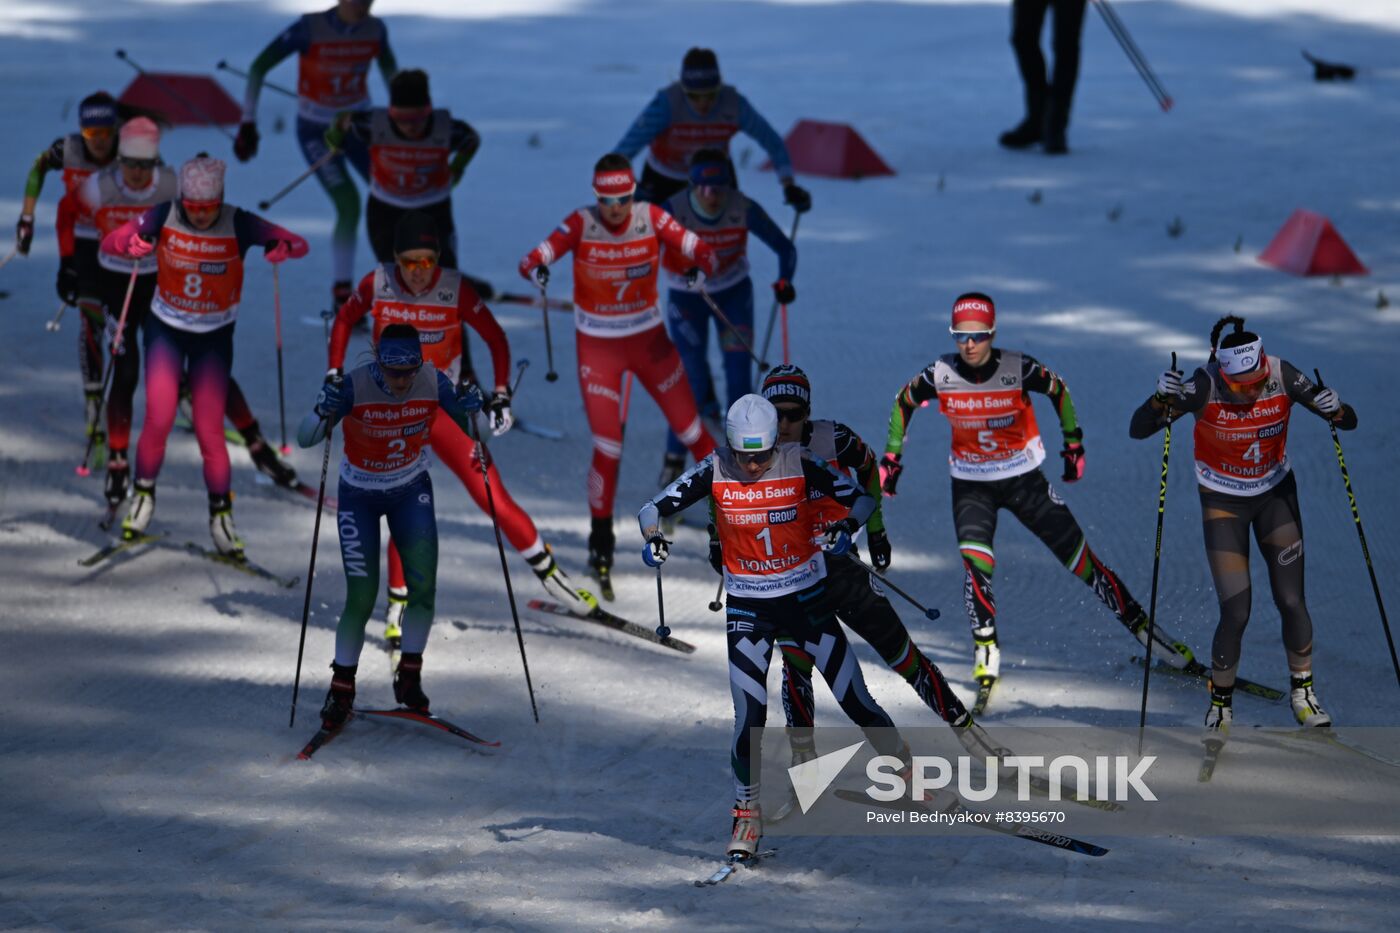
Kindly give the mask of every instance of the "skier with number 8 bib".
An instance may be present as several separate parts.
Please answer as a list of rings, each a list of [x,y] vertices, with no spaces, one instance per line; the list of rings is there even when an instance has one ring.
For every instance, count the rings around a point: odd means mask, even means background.
[[[1220,620],[1212,643],[1211,698],[1205,721],[1206,730],[1226,738],[1232,719],[1232,701],[1244,632],[1250,613],[1249,536],[1252,531],[1267,566],[1272,594],[1282,621],[1282,634],[1290,673],[1291,701],[1296,720],[1305,727],[1330,727],[1331,719],[1316,700],[1311,669],[1313,642],[1312,622],[1304,600],[1304,565],[1302,526],[1296,483],[1285,448],[1292,405],[1299,404],[1343,430],[1354,430],[1359,419],[1332,389],[1316,385],[1286,360],[1265,354],[1261,337],[1244,329],[1244,319],[1229,315],[1218,321],[1211,332],[1211,358],[1187,380],[1171,369],[1159,376],[1157,391],[1134,412],[1129,435],[1142,440],[1189,412],[1195,415],[1193,441],[1207,555],[1220,607]]]
[[[953,513],[964,570],[964,596],[974,642],[973,674],[984,694],[999,677],[1000,654],[992,579],[995,566],[993,543],[999,510],[1006,509],[1047,546],[1072,574],[1080,578],[1139,641],[1146,645],[1148,616],[1121,581],[1093,552],[1075,518],[1039,468],[1046,455],[1031,403],[1031,392],[1046,395],[1055,406],[1063,438],[1064,482],[1076,482],[1084,476],[1083,435],[1066,385],[1058,375],[1025,353],[992,347],[996,331],[994,302],[985,294],[970,291],[954,302],[950,329],[959,349],[934,361],[902,389],[893,405],[881,471],[884,494],[894,497],[902,467],[901,456],[910,418],[925,403],[936,402],[952,428],[949,462],[952,479]],[[1183,669],[1194,659],[1191,650],[1155,625],[1153,656],[1174,667]]]

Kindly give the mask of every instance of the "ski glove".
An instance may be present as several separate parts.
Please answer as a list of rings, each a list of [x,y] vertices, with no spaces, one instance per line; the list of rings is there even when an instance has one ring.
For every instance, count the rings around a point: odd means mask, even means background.
[[[500,390],[492,394],[483,407],[487,414],[488,420],[493,436],[500,436],[508,432],[513,424],[513,418],[510,405],[510,395]]]
[[[273,240],[265,245],[265,253],[264,257],[266,261],[272,264],[279,264],[291,257],[291,246],[287,241],[281,240]]]
[[[1082,443],[1078,441],[1066,441],[1065,445],[1061,452],[1065,462],[1062,478],[1064,482],[1073,483],[1083,478],[1085,470],[1085,453]]]
[[[56,287],[57,294],[64,303],[73,307],[78,303],[79,280],[74,256],[68,256],[60,258],[60,264],[57,276]]]
[[[350,400],[341,370],[333,368],[327,372],[323,385],[318,395],[314,408],[315,412],[323,419],[339,419],[350,407]]]
[[[827,527],[826,536],[826,543],[822,548],[826,553],[835,556],[840,556],[849,552],[852,544],[852,536],[859,528],[859,523],[849,517],[833,523]]]
[[[241,162],[248,162],[257,154],[260,137],[255,123],[248,121],[241,123],[233,147],[235,157]]]
[[[901,464],[899,455],[887,452],[883,457],[879,466],[882,490],[885,496],[892,497],[896,495],[896,486],[903,468]]]
[[[708,525],[709,538],[708,557],[711,565],[715,572],[722,575],[724,570],[722,547],[715,524]]]
[[[810,193],[793,182],[789,182],[784,185],[784,203],[793,207],[796,213],[800,214],[805,213],[811,209],[812,201]]]
[[[649,567],[658,568],[665,562],[669,555],[669,542],[658,534],[649,539],[643,550],[643,560]]]
[[[1341,400],[1332,388],[1322,388],[1313,396],[1313,404],[1321,413],[1330,417],[1339,412],[1342,406]]]
[[[684,272],[683,276],[687,290],[694,291],[700,290],[703,286],[705,281],[705,276],[702,270],[697,266],[693,266]]]
[[[795,301],[796,297],[795,289],[790,282],[783,280],[779,280],[772,285],[775,297],[779,304],[786,305],[790,304]]]
[[[1161,373],[1158,377],[1155,396],[1158,401],[1164,403],[1174,398],[1180,398],[1184,393],[1184,386],[1182,380],[1182,373],[1174,370],[1168,370]]]
[[[540,264],[535,266],[529,275],[538,287],[542,289],[546,288],[550,279],[550,273],[548,265]]]
[[[16,247],[19,254],[27,256],[29,254],[34,232],[34,217],[30,214],[22,214],[16,226]]]
[[[878,570],[886,570],[890,565],[892,557],[892,548],[886,533],[882,531],[868,531],[868,543],[872,565]]]
[[[138,259],[144,257],[152,252],[154,248],[154,244],[144,238],[139,232],[133,231],[126,244],[126,254],[130,257]]]

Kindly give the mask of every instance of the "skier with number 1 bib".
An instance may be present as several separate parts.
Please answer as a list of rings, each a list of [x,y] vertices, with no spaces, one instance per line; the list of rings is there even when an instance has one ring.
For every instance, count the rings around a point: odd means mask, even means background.
[[[936,402],[952,428],[949,459],[955,527],[964,569],[964,596],[974,642],[973,676],[984,692],[999,678],[1000,651],[992,579],[995,566],[993,543],[999,510],[1008,510],[1055,554],[1068,570],[1081,579],[1139,641],[1146,645],[1148,617],[1116,574],[1098,559],[1070,510],[1039,469],[1046,455],[1032,406],[1031,393],[1047,395],[1055,407],[1063,437],[1064,482],[1074,483],[1083,478],[1085,465],[1083,437],[1067,387],[1059,376],[1026,353],[993,348],[996,327],[994,303],[986,294],[971,292],[958,297],[953,306],[950,331],[959,349],[929,365],[900,391],[891,410],[887,443],[881,467],[885,495],[894,496],[902,469],[901,456],[910,418],[925,403]],[[1154,626],[1153,656],[1180,670],[1194,660],[1190,649],[1167,634],[1160,624]]]

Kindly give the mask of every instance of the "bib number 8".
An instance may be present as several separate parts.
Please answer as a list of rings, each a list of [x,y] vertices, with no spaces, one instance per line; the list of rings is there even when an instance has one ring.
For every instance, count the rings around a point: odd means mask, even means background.
[[[190,273],[185,276],[183,291],[184,295],[189,298],[199,298],[202,294],[202,277],[197,273]]]

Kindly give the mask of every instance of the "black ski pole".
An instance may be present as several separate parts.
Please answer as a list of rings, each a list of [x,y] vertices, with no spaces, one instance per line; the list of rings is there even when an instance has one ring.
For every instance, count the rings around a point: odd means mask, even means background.
[[[853,549],[845,555],[877,578],[894,592],[917,609],[927,618],[931,621],[936,621],[941,615],[940,609],[932,608],[927,608],[873,567],[860,559]]]
[[[279,264],[274,264],[272,269],[274,291],[275,335],[281,441],[280,450],[284,456],[291,451],[287,442],[285,408],[282,324],[280,301]]]
[[[708,605],[710,612],[718,612],[725,608],[721,598],[724,594],[724,580],[722,575],[718,584],[716,593],[714,598]]]
[[[778,311],[779,303],[775,297],[771,307],[764,340],[760,354],[760,371],[756,376],[761,379],[769,367],[767,360],[767,353],[770,346]],[[801,214],[795,211],[789,239],[794,245]]]
[[[554,365],[547,293],[547,281],[538,283],[541,296],[541,306],[546,344],[547,358],[547,364],[546,381],[552,383],[558,380],[559,376],[555,369]]]
[[[702,286],[698,290],[700,295],[722,326],[731,332],[756,365],[761,369],[766,366],[754,352],[752,345],[744,337],[714,301],[706,289]]]
[[[1397,683],[1400,683],[1400,662],[1397,658],[1396,650],[1373,564],[1346,464],[1340,439],[1334,422],[1329,419],[1328,424],[1331,434],[1337,459],[1348,497],[1351,511],[1380,615],[1390,654],[1397,678]],[[1319,371],[1315,369],[1318,388],[1324,387]]]
[[[476,454],[480,464],[494,532],[498,549],[509,605],[511,610],[534,720],[538,724],[540,720],[528,665],[522,630],[514,594],[489,475],[490,461],[489,451],[482,437],[474,438],[477,447]]]
[[[62,301],[59,306],[54,317],[45,323],[45,329],[50,332],[58,332],[61,328],[61,320],[68,305],[66,301]]]
[[[317,172],[326,164],[341,153],[339,149],[330,149],[291,182],[270,198],[259,202],[259,210],[267,210]]]
[[[293,99],[298,99],[298,94],[290,89],[281,86],[268,81],[264,80],[262,86]],[[221,60],[216,65],[217,69],[227,71],[234,75],[247,81],[249,77],[248,73],[228,64],[225,60]]]
[[[1146,714],[1152,657],[1152,649],[1155,632],[1155,612],[1157,597],[1168,473],[1172,426],[1172,410],[1169,403],[1166,410],[1166,421],[1159,489],[1153,570],[1152,574],[1144,667],[1144,674],[1140,713],[1139,738],[1139,755],[1142,750],[1142,741],[1146,723]],[[1177,357],[1174,351],[1171,357],[1171,370],[1176,371]]]
[[[141,75],[148,78],[168,97],[175,101],[200,118],[209,126],[217,130],[232,141],[236,138],[226,129],[201,108],[177,92],[166,82],[157,75],[146,71],[131,59],[123,49],[116,49],[116,56],[131,66]]]
[[[333,429],[333,423],[328,422],[323,449],[323,461],[321,469],[316,514],[313,530],[313,537],[303,609],[289,724],[289,728],[294,726],[305,640],[309,616],[309,608],[315,571],[321,521],[325,499]]]
[[[98,433],[116,360],[123,348],[124,327],[127,319],[136,281],[140,271],[138,262],[133,268],[128,284],[121,313],[118,320],[116,334],[111,349],[111,354],[104,375],[98,402],[94,409],[94,417],[88,428],[88,439],[83,458],[75,472],[82,477],[91,474],[88,464]]]
[[[1164,112],[1170,111],[1175,103],[1160,82],[1115,11],[1106,0],[1093,0],[1108,28],[1140,75]]]
[[[664,611],[664,598],[662,574],[662,567],[659,562],[656,567],[656,577],[658,604],[658,623],[655,630],[656,635],[663,641],[670,636],[671,631],[665,622]],[[670,543],[661,538],[663,543]]]

